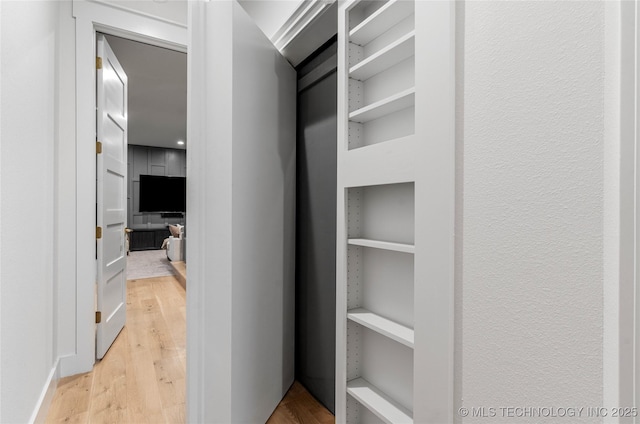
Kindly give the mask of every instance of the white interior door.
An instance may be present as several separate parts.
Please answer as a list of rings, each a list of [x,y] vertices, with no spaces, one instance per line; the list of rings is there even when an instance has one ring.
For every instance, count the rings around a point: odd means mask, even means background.
[[[296,73],[236,1],[189,2],[191,10],[189,63],[190,81],[187,182],[188,238],[189,261],[187,269],[188,375],[188,422],[260,423],[267,420],[294,380],[294,318]]]
[[[97,34],[97,53],[98,57],[97,76],[97,220],[97,309],[100,313],[100,321],[97,325],[96,355],[98,359],[103,357],[125,324],[126,318],[126,258],[125,243],[126,207],[127,137],[127,77],[103,35]]]

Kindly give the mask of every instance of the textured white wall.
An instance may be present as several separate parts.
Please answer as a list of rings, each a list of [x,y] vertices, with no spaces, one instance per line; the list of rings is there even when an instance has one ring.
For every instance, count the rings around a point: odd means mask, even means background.
[[[459,264],[456,302],[459,309],[457,375],[459,404],[470,407],[543,407],[602,406],[603,390],[603,257],[604,7],[602,2],[495,2],[466,2],[463,20],[464,28],[459,28],[464,62],[463,81],[458,82],[465,109],[459,121],[458,134],[462,137],[463,151],[458,175],[463,193],[457,204],[463,208],[458,217]],[[499,408],[491,422],[513,422],[515,418],[502,418]],[[487,418],[468,417],[463,422],[487,422]],[[537,418],[520,418],[518,422],[546,422]]]
[[[2,247],[0,259],[2,291],[0,310],[2,343],[0,347],[2,376],[0,395],[2,402],[1,422],[28,422],[36,407],[54,363],[53,343],[54,239],[54,167],[56,74],[55,70],[58,2],[31,2],[3,1],[1,20],[1,87],[2,97],[0,102],[2,151],[0,171],[2,175],[1,233]]]

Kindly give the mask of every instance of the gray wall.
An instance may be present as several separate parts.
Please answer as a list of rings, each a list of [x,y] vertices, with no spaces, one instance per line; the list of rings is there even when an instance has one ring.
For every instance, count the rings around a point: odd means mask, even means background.
[[[162,218],[160,213],[139,213],[139,187],[140,175],[178,176],[186,177],[186,150],[170,149],[133,145],[128,145],[128,191],[127,195],[128,221],[128,226],[132,228],[160,228],[170,224],[184,224],[184,218]]]
[[[337,75],[335,71],[337,64],[337,43],[334,43],[316,57],[298,69],[298,131],[297,138],[296,283],[296,379],[302,383],[312,395],[333,412],[335,408],[335,368],[336,240],[337,133]]]

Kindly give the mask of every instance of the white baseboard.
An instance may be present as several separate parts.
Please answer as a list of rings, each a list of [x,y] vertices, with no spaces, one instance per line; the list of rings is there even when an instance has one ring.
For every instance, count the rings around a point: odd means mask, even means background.
[[[50,373],[44,386],[35,408],[29,421],[29,423],[36,424],[44,423],[46,420],[47,414],[56,389],[59,378],[59,359],[57,359]]]

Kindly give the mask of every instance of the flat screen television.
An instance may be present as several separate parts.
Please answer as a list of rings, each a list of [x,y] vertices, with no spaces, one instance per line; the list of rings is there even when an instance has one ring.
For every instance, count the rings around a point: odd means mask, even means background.
[[[148,175],[140,175],[140,189],[139,212],[185,212],[186,208],[186,177],[171,177]]]

